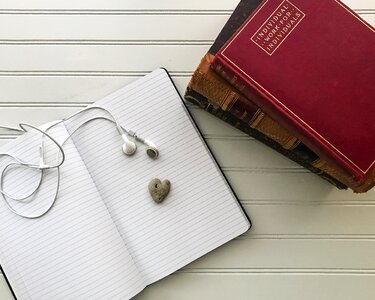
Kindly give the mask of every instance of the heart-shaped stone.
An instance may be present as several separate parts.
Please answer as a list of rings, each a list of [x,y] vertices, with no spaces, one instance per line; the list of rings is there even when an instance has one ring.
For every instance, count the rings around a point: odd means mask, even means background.
[[[148,186],[149,191],[153,199],[156,203],[162,203],[169,193],[171,184],[169,180],[165,180],[162,182],[159,178],[155,178],[150,181],[150,182]]]

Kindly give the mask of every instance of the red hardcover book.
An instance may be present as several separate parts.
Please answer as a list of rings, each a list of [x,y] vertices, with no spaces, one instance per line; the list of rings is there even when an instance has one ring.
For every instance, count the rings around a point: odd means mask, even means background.
[[[375,30],[347,7],[337,0],[265,0],[216,55],[212,65],[215,70],[248,96],[276,120],[291,130],[314,151],[337,167],[351,175],[360,184],[374,177],[375,150]]]

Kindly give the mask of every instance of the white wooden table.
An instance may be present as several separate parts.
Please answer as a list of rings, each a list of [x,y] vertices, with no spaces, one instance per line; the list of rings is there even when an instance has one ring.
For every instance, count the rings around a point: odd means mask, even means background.
[[[363,195],[355,195],[349,191],[341,192],[280,155],[222,122],[194,108],[193,113],[214,153],[236,191],[253,222],[253,228],[248,234],[231,242],[197,261],[171,276],[147,288],[137,299],[165,300],[170,299],[223,299],[290,300],[375,299],[375,190]],[[167,67],[181,92],[183,93],[194,68],[228,18],[238,0],[219,1],[215,0],[145,0],[141,1],[121,0],[27,0],[0,0],[0,124],[16,125],[20,120],[38,124],[67,115],[160,66]],[[375,26],[375,0],[344,0],[366,20]],[[13,299],[2,275],[0,275],[0,300]],[[15,137],[0,134],[0,145]]]

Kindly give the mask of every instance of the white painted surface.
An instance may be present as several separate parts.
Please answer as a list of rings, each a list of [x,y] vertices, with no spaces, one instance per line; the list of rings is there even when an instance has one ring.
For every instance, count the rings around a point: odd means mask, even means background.
[[[137,299],[255,299],[259,300],[278,299],[282,300],[313,299],[375,299],[375,190],[363,195],[355,195],[349,191],[338,191],[323,181],[277,153],[202,111],[193,108],[193,113],[202,131],[253,222],[253,229],[245,235],[207,255],[173,275],[147,288]],[[189,1],[155,0],[133,1],[121,0],[73,0],[57,1],[37,0],[21,1],[1,0],[0,5],[0,124],[14,125],[21,120],[39,124],[68,114],[160,66],[168,68],[182,94],[192,72],[238,1],[193,0]],[[373,25],[375,24],[375,0],[346,0],[345,2]],[[3,277],[0,274],[0,300],[12,299]],[[0,133],[0,145],[15,137]]]

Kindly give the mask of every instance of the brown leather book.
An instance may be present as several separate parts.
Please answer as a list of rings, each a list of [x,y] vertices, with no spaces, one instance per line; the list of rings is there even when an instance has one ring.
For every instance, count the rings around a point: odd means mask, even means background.
[[[185,99],[195,103],[207,110],[211,113],[259,140],[330,182],[340,189],[344,189],[348,186],[353,186],[351,179],[333,169],[326,163],[318,158],[319,157],[285,129],[265,114],[251,101],[236,90],[213,71],[210,68],[213,56],[247,18],[258,5],[261,1],[248,1],[242,0],[221,32],[195,72],[190,83],[185,95]],[[362,192],[359,188],[357,192]]]
[[[243,121],[227,111],[223,110],[209,102],[205,97],[188,87],[185,95],[185,99],[190,102],[193,103],[216,117],[221,119],[236,128],[260,141],[270,147],[314,173],[318,175],[340,189],[346,189],[346,186],[335,178],[319,169],[312,166],[310,162],[314,157],[317,159],[319,158],[301,143],[292,149],[286,149],[269,137],[258,130],[251,127],[247,122]]]

